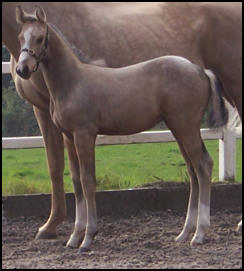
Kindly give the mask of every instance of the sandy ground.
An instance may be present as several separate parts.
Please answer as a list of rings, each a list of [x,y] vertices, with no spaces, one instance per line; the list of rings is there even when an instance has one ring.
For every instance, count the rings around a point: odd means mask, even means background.
[[[189,242],[182,244],[175,243],[174,239],[180,231],[184,222],[184,214],[169,210],[168,211],[148,212],[143,212],[126,217],[99,217],[99,232],[95,239],[90,252],[78,254],[76,249],[65,248],[65,243],[72,231],[74,222],[68,220],[61,224],[58,229],[59,238],[56,240],[35,240],[34,237],[37,231],[38,227],[44,223],[45,219],[33,217],[27,218],[22,217],[9,220],[2,225],[2,268],[22,268],[27,269],[40,268],[44,269],[49,268],[111,268],[115,269],[124,268],[236,268],[242,268],[242,235],[235,232],[236,225],[240,218],[241,210],[229,210],[211,213],[211,228],[207,234],[204,245],[191,248]]]

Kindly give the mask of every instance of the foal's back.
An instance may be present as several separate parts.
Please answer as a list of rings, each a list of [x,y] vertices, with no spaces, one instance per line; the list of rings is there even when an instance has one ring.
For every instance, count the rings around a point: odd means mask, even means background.
[[[81,85],[82,89],[80,95],[89,96],[94,97],[88,107],[86,98],[86,104],[77,106],[77,115],[85,115],[84,109],[88,112],[92,109],[93,122],[97,125],[99,133],[104,134],[129,134],[138,132],[149,129],[162,120],[169,118],[173,115],[180,115],[182,111],[187,116],[195,113],[195,122],[200,122],[209,97],[209,82],[203,70],[186,59],[181,57],[173,56],[166,56],[122,68],[104,68],[87,65],[87,70],[83,73],[83,77]]]

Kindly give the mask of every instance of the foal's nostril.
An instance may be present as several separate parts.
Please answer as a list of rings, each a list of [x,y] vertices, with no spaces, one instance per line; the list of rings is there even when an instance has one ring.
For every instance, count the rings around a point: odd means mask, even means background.
[[[17,65],[16,69],[16,73],[20,76],[22,76],[22,72]]]
[[[29,75],[29,71],[28,66],[24,66],[21,70],[17,65],[16,69],[16,73],[21,77],[25,78]]]
[[[24,66],[22,73],[23,77],[24,77],[28,76],[29,72],[28,66]]]

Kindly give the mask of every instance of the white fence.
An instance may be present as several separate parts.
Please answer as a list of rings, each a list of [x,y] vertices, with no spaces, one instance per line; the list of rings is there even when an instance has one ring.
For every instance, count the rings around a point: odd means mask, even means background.
[[[10,73],[10,62],[2,62],[2,74],[6,74]]]
[[[242,138],[242,127],[237,127],[232,130],[222,129],[201,129],[201,135],[204,140],[213,139],[219,139],[219,181],[228,180],[235,180],[236,162],[236,138]],[[96,144],[99,145],[125,144],[134,143],[164,142],[176,141],[174,137],[170,131],[154,131],[152,132],[148,131],[140,133],[126,136],[110,136],[100,135],[97,137]],[[40,136],[36,136],[32,137],[22,137],[2,138],[2,149],[32,148],[44,147],[43,138]],[[10,66],[8,62],[2,62],[2,73],[10,73]]]

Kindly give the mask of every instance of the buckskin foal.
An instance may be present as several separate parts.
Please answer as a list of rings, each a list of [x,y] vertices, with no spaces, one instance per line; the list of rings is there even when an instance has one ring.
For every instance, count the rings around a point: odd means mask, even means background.
[[[185,241],[194,230],[195,232],[191,244],[203,243],[204,235],[210,224],[210,181],[212,169],[212,160],[205,147],[200,135],[200,124],[209,100],[212,104],[212,112],[210,116],[210,124],[215,127],[225,125],[227,121],[227,113],[218,90],[219,84],[213,73],[208,70],[204,70],[182,57],[172,56],[160,57],[152,60],[121,68],[104,68],[80,62],[55,28],[47,23],[43,8],[37,7],[34,15],[25,14],[19,6],[16,11],[17,21],[22,24],[22,30],[19,36],[21,50],[16,70],[19,76],[25,79],[29,79],[34,71],[40,67],[50,95],[50,113],[53,121],[66,139],[69,158],[76,199],[76,217],[74,231],[66,246],[79,247],[81,252],[89,249],[94,236],[98,232],[95,197],[96,184],[95,177],[95,142],[97,134],[118,135],[126,135],[142,131],[150,128],[163,119],[176,138],[187,165],[191,180],[191,189],[186,220],[181,234],[177,237],[178,241]],[[84,193],[84,199],[82,195],[82,189]]]

